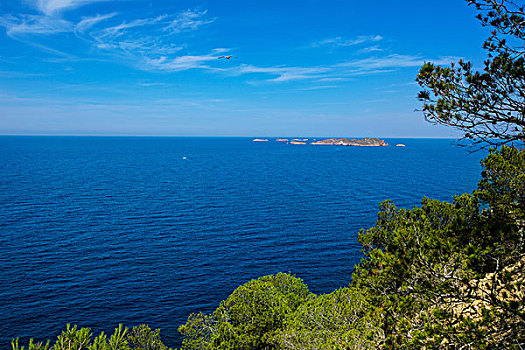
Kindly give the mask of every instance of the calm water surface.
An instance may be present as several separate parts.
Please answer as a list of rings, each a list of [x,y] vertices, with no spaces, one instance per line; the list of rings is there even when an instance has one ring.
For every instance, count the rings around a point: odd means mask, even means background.
[[[176,329],[192,311],[210,312],[238,286],[253,278],[282,271],[291,272],[303,279],[314,293],[324,293],[348,284],[354,265],[362,256],[356,238],[359,229],[370,227],[375,222],[378,202],[390,197],[401,208],[417,205],[423,196],[451,201],[452,195],[473,190],[479,180],[481,152],[470,154],[463,148],[455,147],[450,140],[413,139],[387,141],[393,144],[401,142],[408,146],[370,148],[326,146],[296,146],[273,142],[257,143],[245,138],[10,137],[0,137],[0,316],[0,348],[8,348],[11,337],[52,339],[69,323],[109,332],[120,323],[130,326],[146,323],[162,330],[162,337],[171,347],[181,342]]]

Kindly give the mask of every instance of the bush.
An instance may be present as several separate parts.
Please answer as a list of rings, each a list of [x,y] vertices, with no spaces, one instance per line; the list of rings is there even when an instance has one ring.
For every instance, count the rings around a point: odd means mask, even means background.
[[[51,348],[49,339],[45,344],[36,342],[32,339],[30,339],[27,350],[92,350],[169,350],[160,340],[159,330],[152,331],[147,325],[142,325],[137,327],[133,327],[132,331],[127,335],[128,329],[123,327],[121,323],[108,340],[106,335],[103,331],[94,339],[90,328],[78,328],[75,324],[72,328],[68,323],[66,329],[61,333]],[[19,345],[19,339],[12,339],[12,350],[25,350],[25,347]]]
[[[421,206],[413,209],[399,209],[388,200],[381,204],[376,226],[360,233],[359,240],[363,244],[365,257],[358,267],[353,277],[355,286],[364,291],[372,306],[384,313],[382,327],[386,337],[384,344],[386,348],[438,346],[445,344],[457,346],[469,344],[476,347],[506,348],[523,345],[525,339],[524,286],[517,281],[523,280],[523,223],[525,150],[505,146],[499,150],[491,150],[491,154],[482,162],[484,169],[477,191],[457,197],[450,203],[424,198]]]
[[[282,329],[285,319],[302,304],[313,297],[303,281],[291,275],[283,273],[279,273],[253,280],[239,287],[210,315],[200,313],[190,315],[186,324],[180,327],[179,331],[185,336],[182,349],[275,349],[273,338],[277,331]]]
[[[383,337],[383,331],[377,326],[380,318],[380,314],[373,314],[369,304],[364,295],[353,288],[341,288],[329,294],[321,295],[302,304],[285,322],[284,328],[276,335],[275,340],[279,349],[306,349],[316,350],[345,349],[376,349],[378,343]]]

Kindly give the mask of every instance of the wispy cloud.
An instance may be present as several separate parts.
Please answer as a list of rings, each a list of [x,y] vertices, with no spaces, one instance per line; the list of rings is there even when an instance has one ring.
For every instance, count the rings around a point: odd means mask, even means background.
[[[92,47],[107,55],[123,58],[131,63],[136,67],[143,70],[153,70],[171,72],[198,68],[207,69],[211,68],[205,62],[217,59],[217,54],[228,51],[227,49],[217,48],[206,54],[192,54],[180,55],[185,46],[183,42],[176,44],[177,35],[185,31],[194,31],[204,24],[213,22],[203,19],[207,11],[197,11],[185,10],[175,17],[167,15],[136,19],[129,21],[124,21],[103,26],[94,26],[114,16],[107,15],[84,19],[77,33],[84,40],[90,43]]]
[[[6,34],[15,39],[17,36],[29,34],[45,35],[69,32],[73,29],[73,24],[69,21],[58,18],[51,17],[40,15],[21,15],[17,17],[10,15],[5,15],[0,18],[0,26],[6,27]]]
[[[338,88],[341,86],[339,85],[318,85],[314,86],[311,86],[303,88],[295,89],[295,91],[314,91],[328,89]]]
[[[275,78],[270,79],[267,81],[282,82],[294,80],[301,80],[308,79],[323,78],[325,73],[329,72],[329,68],[325,67],[285,67],[281,66],[275,67],[259,67],[251,65],[242,65],[236,68],[235,74],[242,75],[242,74],[259,73],[263,73],[278,76]]]
[[[350,39],[346,39],[340,36],[332,38],[325,39],[320,41],[313,42],[310,46],[313,48],[317,48],[325,46],[332,47],[344,47],[353,46],[369,42],[375,42],[379,41],[383,39],[383,37],[379,35],[367,35],[363,36],[358,36]]]
[[[83,33],[90,29],[94,26],[103,21],[111,18],[117,15],[117,12],[107,14],[103,15],[98,15],[91,17],[85,17],[75,25],[75,28],[74,28],[77,33]]]
[[[217,61],[217,55],[228,51],[228,49],[214,49],[211,53],[204,55],[194,55],[180,56],[173,58],[169,58],[165,56],[157,58],[146,58],[142,68],[145,70],[156,70],[173,72],[191,69],[211,69],[220,70],[209,65],[206,63],[212,61]]]
[[[218,64],[217,57],[231,49],[212,47],[194,49],[187,38],[205,26],[215,22],[216,18],[209,16],[207,10],[199,9],[187,9],[174,14],[158,14],[136,18],[123,17],[125,14],[114,12],[88,15],[74,20],[72,16],[62,17],[63,12],[82,6],[108,0],[33,0],[40,14],[0,15],[0,24],[11,38],[25,42],[53,55],[60,56],[63,61],[87,58],[91,60],[102,59],[122,62],[141,70],[163,72],[177,72],[192,69],[202,69],[237,76],[253,75],[259,83],[281,83],[301,81],[316,82],[311,86],[329,86],[322,83],[350,80],[357,76],[383,74],[405,68],[421,66],[428,59],[415,55],[387,54],[376,44],[384,39],[381,35],[364,35],[351,38],[335,37],[311,43],[310,48],[330,47],[355,47],[355,53],[368,54],[363,58],[322,65],[293,65],[265,66],[254,64],[239,64],[232,59],[225,67]],[[74,45],[77,55],[65,52],[69,45],[53,46],[53,36],[65,38],[67,33],[68,40],[82,41],[83,46]],[[439,60],[431,60],[439,64],[447,64],[456,58],[444,58]],[[39,40],[44,36],[49,36],[48,40]],[[87,51],[90,55],[82,55]]]
[[[91,35],[101,41],[108,40],[114,40],[126,34],[131,30],[134,30],[138,27],[154,26],[166,19],[168,15],[160,15],[160,16],[148,18],[137,19],[127,22],[123,22],[117,25],[107,27]]]
[[[36,0],[36,8],[43,13],[48,16],[53,16],[59,13],[67,10],[94,3],[108,0]]]
[[[394,68],[394,69],[410,67],[417,67],[423,65],[428,59],[420,56],[393,54],[381,57],[372,57],[356,60],[352,60],[335,65],[334,67],[343,68],[359,71],[369,71],[389,69]],[[455,57],[443,57],[431,60],[436,64],[448,64],[458,59]]]
[[[10,14],[4,15],[0,17],[0,26],[5,27],[8,35],[12,37],[17,35],[32,34],[48,35],[73,31],[79,24],[81,28],[87,29],[90,26],[104,19],[111,17],[113,15],[101,15],[88,19],[84,19],[75,25],[73,22],[66,20],[61,17],[61,13],[67,10],[86,5],[107,0],[34,0],[34,6],[41,13],[37,15],[31,14],[22,14],[15,16]]]
[[[319,79],[320,82],[339,82],[346,81],[350,80],[350,78],[338,77],[327,77]]]
[[[373,45],[373,46],[366,47],[358,51],[358,53],[364,54],[374,52],[378,52],[385,51],[385,50],[381,48],[377,45]]]
[[[36,35],[45,36],[72,33],[86,45],[95,60],[93,53],[97,53],[101,56],[125,62],[143,70],[174,71],[199,68],[206,69],[212,68],[205,63],[217,59],[214,55],[229,51],[222,48],[210,49],[204,54],[190,52],[182,54],[183,49],[189,46],[184,41],[185,33],[195,32],[205,25],[212,23],[217,19],[207,16],[207,10],[197,9],[187,9],[175,14],[164,14],[142,18],[122,19],[120,14],[115,12],[85,16],[76,21],[67,20],[62,17],[62,13],[67,10],[105,0],[34,0],[35,7],[42,13],[37,15],[24,14],[0,16],[0,26],[6,27],[6,32],[11,38],[21,41],[38,48],[43,51],[64,57],[74,57],[58,50],[53,49],[53,45],[47,46],[37,39]]]
[[[14,71],[0,71],[0,77],[9,78],[29,78],[38,77],[49,76],[48,74],[40,73],[33,73]]]
[[[193,31],[204,25],[212,23],[217,19],[215,18],[205,18],[206,13],[207,15],[207,10],[190,10],[190,9],[182,12],[166,26],[163,29],[166,31],[173,33],[178,33],[189,30]]]
[[[300,80],[307,80],[320,82],[349,80],[353,77],[368,75],[384,74],[405,68],[416,67],[423,65],[425,61],[431,61],[437,64],[448,64],[459,59],[456,57],[443,57],[436,59],[430,59],[419,56],[393,54],[380,57],[371,57],[363,59],[351,60],[329,65],[310,67],[287,67],[283,66],[269,67],[260,67],[252,65],[242,65],[234,70],[234,74],[242,75],[245,74],[262,74],[276,77],[264,79],[267,82],[286,82]]]

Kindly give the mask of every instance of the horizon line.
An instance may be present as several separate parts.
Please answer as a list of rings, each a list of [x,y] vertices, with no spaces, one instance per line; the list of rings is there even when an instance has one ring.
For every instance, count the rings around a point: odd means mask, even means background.
[[[272,136],[250,135],[171,135],[134,135],[112,134],[4,134],[0,133],[0,137],[8,136],[9,137],[137,137],[148,138],[146,137],[159,138],[234,138],[291,138],[289,137],[298,138],[369,138],[402,139],[460,139],[459,137],[443,136],[311,136],[307,135],[297,136],[298,135],[290,136]]]

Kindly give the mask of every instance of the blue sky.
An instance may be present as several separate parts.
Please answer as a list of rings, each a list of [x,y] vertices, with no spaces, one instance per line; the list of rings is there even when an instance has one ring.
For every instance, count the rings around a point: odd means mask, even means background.
[[[301,1],[247,0],[172,1],[108,0],[3,0],[0,4],[0,134],[217,136],[306,136],[455,137],[453,130],[426,123],[418,110],[416,75],[420,66],[427,60],[444,65],[464,57],[479,65],[486,55],[480,47],[489,30],[480,26],[475,18],[475,10],[461,0],[421,1],[409,0],[403,1],[305,0]],[[226,55],[234,55],[230,60],[217,58]]]

